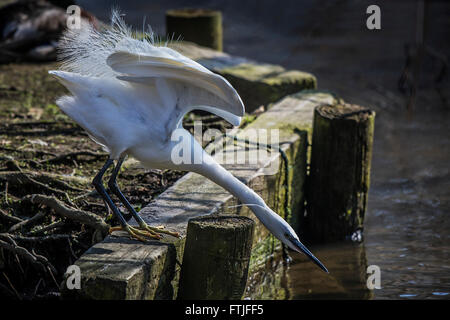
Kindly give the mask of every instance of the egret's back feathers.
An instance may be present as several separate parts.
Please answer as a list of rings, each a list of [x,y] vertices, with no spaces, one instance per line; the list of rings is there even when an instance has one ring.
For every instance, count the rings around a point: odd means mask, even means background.
[[[105,77],[114,76],[115,72],[107,66],[106,61],[109,55],[117,51],[123,50],[135,53],[146,53],[158,56],[158,51],[155,45],[155,39],[151,30],[142,40],[134,39],[132,30],[125,23],[120,14],[117,10],[113,10],[111,17],[111,27],[98,30],[92,25],[83,22],[80,28],[71,28],[66,31],[60,40],[58,46],[58,60],[62,61],[61,70],[88,76]]]
[[[148,87],[155,88],[155,79],[162,79],[166,81],[158,81],[160,89],[165,86],[164,92],[159,92],[159,98],[155,96],[154,90],[150,90],[145,98],[148,102],[148,107],[154,108],[156,100],[163,101],[166,113],[177,109],[177,115],[175,123],[179,125],[182,118],[186,113],[194,109],[206,110],[222,117],[234,125],[238,125],[244,113],[244,106],[237,92],[225,78],[210,71],[198,63],[186,57],[174,50],[156,41],[152,32],[146,34],[140,39],[136,39],[133,35],[133,31],[125,23],[118,11],[113,11],[111,19],[111,27],[98,30],[91,25],[84,25],[79,29],[70,29],[65,33],[58,46],[59,58],[62,62],[61,69],[65,74],[53,72],[74,95],[84,95],[83,90],[76,92],[79,87],[78,81],[86,81],[83,77],[92,78],[115,79],[129,83],[130,88],[137,83]],[[68,73],[73,73],[82,77],[73,77]],[[107,91],[103,93],[109,95]]]
[[[212,72],[195,62],[189,59],[177,60],[166,57],[165,58],[134,54],[126,52],[116,52],[109,56],[107,60],[108,65],[115,71],[125,75],[116,78],[129,82],[146,84],[150,86],[154,85],[154,79],[167,79],[167,84],[172,87],[171,91],[166,93],[165,97],[170,100],[170,96],[174,97],[178,106],[182,110],[178,121],[188,112],[194,109],[199,109],[211,112],[222,117],[234,125],[239,125],[241,118],[244,114],[244,106],[241,99],[236,91],[226,79]],[[147,99],[153,99],[150,95]]]
[[[237,92],[225,78],[210,71],[196,62],[165,46],[155,42],[152,34],[148,34],[141,39],[134,38],[132,30],[125,24],[118,12],[113,11],[111,28],[99,30],[90,25],[83,25],[80,29],[67,31],[59,45],[59,56],[62,61],[61,71],[49,71],[60,80],[74,96],[61,98],[56,102],[64,112],[86,130],[96,142],[106,147],[115,159],[121,153],[136,147],[151,137],[150,149],[169,149],[170,138],[175,129],[181,126],[184,115],[195,108],[211,112],[222,117],[234,125],[238,125],[244,113],[244,106]]]
[[[141,38],[137,39],[132,29],[124,22],[119,11],[113,10],[111,16],[111,26],[98,30],[83,19],[81,27],[68,29],[60,40],[58,46],[58,60],[62,61],[61,70],[89,76],[104,77],[112,76],[117,74],[106,64],[107,57],[116,52],[122,51],[140,55],[146,55],[154,57],[165,58],[186,62],[190,61],[202,68],[202,66],[172,49],[167,47],[168,42],[161,43],[150,28],[148,32],[143,33]]]

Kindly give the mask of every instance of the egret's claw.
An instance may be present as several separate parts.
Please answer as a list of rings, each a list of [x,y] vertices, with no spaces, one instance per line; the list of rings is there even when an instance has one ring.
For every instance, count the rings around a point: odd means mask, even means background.
[[[164,226],[153,227],[149,226],[145,223],[142,223],[140,227],[140,228],[149,232],[149,233],[156,234],[160,236],[160,234],[166,234],[179,238],[180,236],[181,235],[177,232],[174,232],[167,230],[166,231]]]
[[[109,231],[111,233],[115,231],[123,230],[127,232],[130,236],[133,239],[140,240],[138,241],[145,242],[150,239],[160,240],[161,236],[157,234],[151,233],[147,231],[127,225],[127,226],[124,227],[120,226],[115,227],[111,227]]]
[[[131,237],[140,241],[146,242],[147,240],[146,238],[159,240],[162,238],[162,234],[167,234],[179,238],[181,235],[177,232],[173,232],[166,230],[164,230],[164,226],[152,227],[147,225],[146,223],[142,223],[139,227],[133,227],[129,225],[125,227],[120,226],[112,227],[110,228],[109,233],[116,231],[122,230],[127,232]]]

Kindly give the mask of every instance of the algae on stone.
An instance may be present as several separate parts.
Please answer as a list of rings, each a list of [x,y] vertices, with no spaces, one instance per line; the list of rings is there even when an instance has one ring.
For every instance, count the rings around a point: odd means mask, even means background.
[[[282,67],[277,65],[261,64],[241,63],[241,64],[229,67],[219,68],[214,70],[226,78],[236,89],[240,95],[246,107],[246,112],[251,112],[260,106],[274,102],[287,95],[295,93],[305,89],[315,89],[317,84],[316,78],[312,75],[308,73],[299,71],[287,71]]]

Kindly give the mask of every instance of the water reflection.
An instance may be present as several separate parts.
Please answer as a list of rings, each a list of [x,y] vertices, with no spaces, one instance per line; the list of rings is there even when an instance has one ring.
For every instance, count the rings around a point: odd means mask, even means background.
[[[366,282],[367,276],[366,272],[367,262],[364,244],[346,242],[323,246],[312,247],[312,251],[329,268],[330,274],[326,274],[309,261],[305,256],[296,253],[292,253],[293,262],[288,266],[283,263],[280,254],[270,259],[253,274],[249,278],[245,297],[251,299],[372,299],[372,290],[367,289]]]

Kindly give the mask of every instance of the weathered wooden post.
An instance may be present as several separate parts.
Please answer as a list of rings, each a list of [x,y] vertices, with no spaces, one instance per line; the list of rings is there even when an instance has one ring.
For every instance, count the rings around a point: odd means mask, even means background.
[[[311,240],[318,242],[341,240],[351,237],[358,237],[358,230],[362,229],[367,205],[372,151],[375,112],[356,105],[343,104],[334,106],[326,105],[320,106],[315,109],[314,116],[309,187],[307,192],[308,224],[308,232]]]
[[[177,299],[218,299],[222,300],[235,299],[241,299],[246,285],[253,236],[254,221],[248,217],[224,215],[215,215],[191,219],[188,224],[186,241],[180,277],[180,285]]]
[[[183,9],[178,9],[168,10],[166,13],[166,34],[170,37],[176,38],[181,36],[183,40],[193,42],[206,47],[221,51],[223,47],[222,16],[220,11],[204,9],[197,9],[185,8]]]

